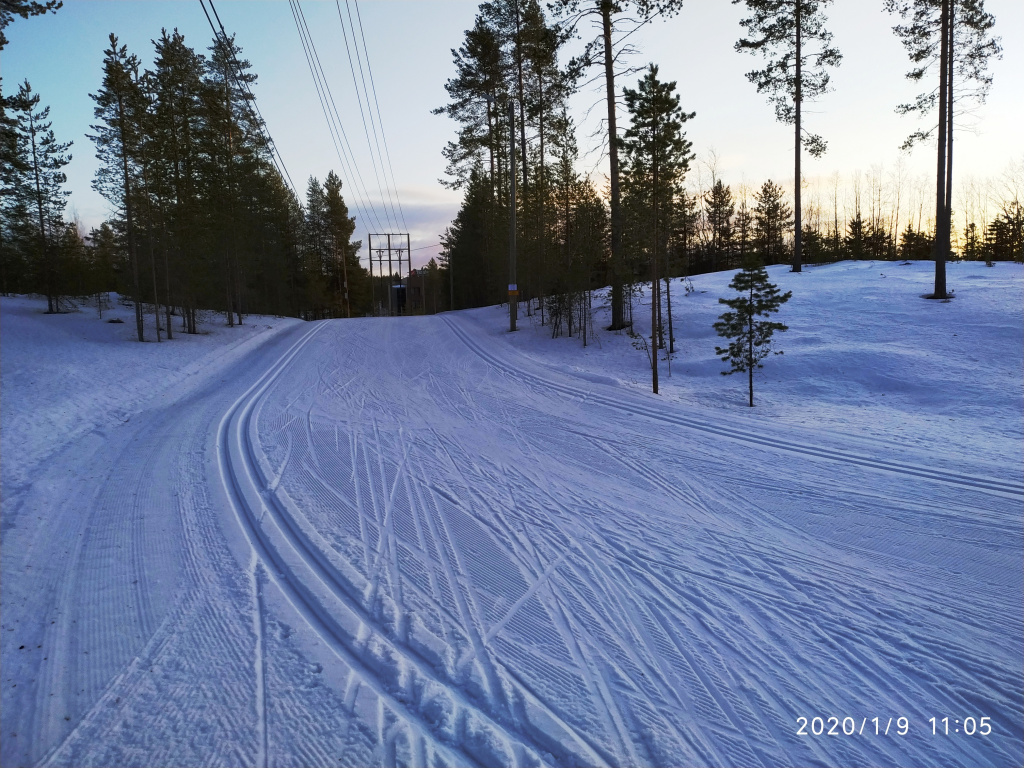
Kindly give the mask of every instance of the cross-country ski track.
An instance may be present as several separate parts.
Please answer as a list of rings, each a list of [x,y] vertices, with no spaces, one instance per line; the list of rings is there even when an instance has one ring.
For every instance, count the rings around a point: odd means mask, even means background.
[[[880,442],[752,421],[743,412],[708,412],[557,371],[479,334],[462,315],[333,321],[290,325],[220,374],[185,393],[163,394],[125,425],[76,438],[4,512],[3,765],[238,765],[997,766],[1021,764],[1023,754],[1021,513],[1024,491],[1018,475],[995,476],[990,465],[956,466]],[[932,735],[932,718],[990,718],[991,735]],[[800,734],[800,718],[853,718],[858,734]]]

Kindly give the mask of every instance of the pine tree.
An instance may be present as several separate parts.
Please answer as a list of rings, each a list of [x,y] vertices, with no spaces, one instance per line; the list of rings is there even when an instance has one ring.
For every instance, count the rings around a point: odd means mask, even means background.
[[[30,206],[35,216],[35,243],[33,263],[35,275],[35,283],[47,297],[48,313],[58,313],[60,300],[60,279],[58,243],[63,227],[62,215],[70,192],[63,189],[67,177],[61,169],[69,163],[72,157],[66,152],[72,143],[57,143],[49,119],[50,106],[38,109],[41,98],[26,80],[11,101],[15,111],[17,152],[24,174],[21,185],[31,198]]]
[[[15,15],[19,16],[24,19],[49,12],[54,12],[63,6],[62,0],[45,0],[41,3],[34,0],[3,0],[0,4],[0,51],[4,48],[9,41],[4,34],[3,30],[12,22]]]
[[[748,205],[745,194],[741,199],[735,215],[734,228],[736,254],[742,265],[754,252],[754,215]]]
[[[613,49],[613,33],[616,28],[616,21],[632,6],[641,24],[656,16],[668,17],[678,12],[682,5],[682,0],[553,0],[551,6],[562,18],[562,24],[567,31],[573,31],[585,19],[597,16],[601,26],[601,36],[589,43],[584,54],[575,63],[583,68],[600,62],[604,71],[609,160],[610,192],[611,308],[612,316],[609,330],[618,330],[626,327],[624,282],[625,278],[623,243],[623,213],[621,207],[620,172],[618,155],[619,141],[617,126],[615,72],[616,53]]]
[[[734,4],[743,2],[752,15],[741,22],[751,37],[739,40],[735,46],[737,51],[759,52],[769,60],[765,68],[747,73],[748,79],[755,83],[759,93],[768,93],[780,122],[794,125],[794,214],[794,232],[793,271],[800,272],[802,267],[801,146],[805,146],[812,156],[819,157],[825,152],[826,144],[822,137],[805,132],[802,125],[802,102],[813,100],[828,91],[829,77],[826,68],[838,66],[842,58],[839,50],[831,46],[832,34],[825,29],[824,9],[833,0],[732,0]]]
[[[661,82],[658,77],[658,66],[651,64],[635,90],[624,88],[624,100],[631,117],[631,124],[620,141],[629,195],[649,203],[649,217],[645,216],[638,222],[649,243],[650,265],[652,285],[652,327],[651,348],[653,393],[658,393],[658,370],[657,351],[665,345],[659,338],[662,334],[659,263],[663,261],[674,215],[674,203],[680,191],[682,180],[692,156],[692,144],[684,137],[683,123],[694,117],[696,113],[683,113],[675,82]]]
[[[904,144],[905,150],[937,133],[936,179],[936,234],[933,249],[935,263],[934,298],[948,298],[945,263],[950,258],[950,237],[952,225],[953,147],[954,104],[966,94],[954,98],[954,85],[959,75],[960,86],[968,89],[966,96],[976,103],[983,103],[993,80],[987,70],[989,59],[1001,56],[1000,40],[988,36],[995,23],[994,17],[985,11],[984,0],[885,0],[885,9],[900,16],[906,22],[892,28],[905,47],[913,66],[906,77],[915,82],[921,81],[930,70],[938,69],[938,87],[920,94],[914,102],[901,105],[896,109],[900,114],[916,113],[924,116],[937,107],[936,127],[914,132]]]
[[[111,32],[109,39],[109,47],[104,53],[102,88],[90,97],[97,103],[93,113],[101,122],[90,127],[97,133],[88,137],[95,143],[101,165],[93,182],[93,187],[110,202],[124,212],[124,220],[132,278],[132,286],[138,341],[144,341],[144,330],[138,256],[136,244],[135,198],[138,184],[138,159],[142,137],[145,100],[133,73],[138,73],[139,61],[134,54],[128,55],[126,45],[118,46],[118,38]]]
[[[734,277],[729,286],[740,295],[731,299],[719,299],[719,303],[727,305],[731,311],[724,312],[714,326],[716,332],[723,337],[731,340],[727,348],[716,347],[716,354],[732,366],[729,371],[723,371],[722,375],[746,372],[748,376],[749,407],[754,407],[753,388],[753,371],[763,367],[762,361],[771,353],[782,354],[782,350],[774,350],[772,342],[774,332],[788,331],[788,326],[778,322],[764,319],[777,312],[792,296],[791,290],[782,295],[776,286],[769,281],[766,268],[752,258]]]
[[[467,31],[463,46],[452,52],[457,76],[448,80],[445,86],[451,100],[448,105],[433,110],[433,114],[445,114],[459,123],[457,140],[448,144],[442,153],[448,162],[446,172],[451,181],[441,181],[442,185],[454,188],[462,188],[466,185],[475,166],[486,156],[493,196],[498,197],[502,188],[501,160],[504,143],[499,102],[505,98],[505,82],[502,60],[501,41],[497,31],[481,13],[477,15],[473,29]]]
[[[203,206],[199,196],[200,174],[203,164],[200,142],[203,134],[204,118],[202,101],[204,60],[185,44],[183,36],[176,30],[170,35],[164,28],[160,38],[154,41],[155,51],[153,81],[156,99],[152,123],[152,186],[155,193],[165,201],[161,218],[166,294],[168,305],[176,298],[181,310],[186,333],[197,334],[197,314],[204,289],[210,281],[209,264],[203,257]]]
[[[768,179],[754,196],[756,204],[753,210],[755,249],[762,262],[768,265],[785,262],[786,252],[784,239],[785,233],[793,224],[793,211],[784,201],[784,194],[781,188]]]

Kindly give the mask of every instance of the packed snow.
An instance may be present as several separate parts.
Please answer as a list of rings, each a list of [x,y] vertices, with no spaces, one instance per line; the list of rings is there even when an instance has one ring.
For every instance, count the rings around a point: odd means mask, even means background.
[[[0,762],[5,765],[254,765],[999,766],[1024,764],[1024,402],[1024,269],[1018,264],[950,264],[951,302],[925,301],[932,265],[858,262],[769,273],[793,297],[778,317],[791,327],[755,381],[756,409],[747,408],[744,377],[721,377],[713,329],[731,273],[695,276],[690,294],[672,284],[677,352],[658,396],[650,394],[647,358],[626,334],[609,333],[604,294],[594,296],[596,339],[558,338],[525,313],[514,335],[500,306],[427,317],[304,322],[268,318],[158,345],[131,342],[132,324],[110,325],[87,313],[45,317],[37,299],[2,299],[2,678]],[[633,310],[637,330],[649,330],[650,308],[641,296]]]

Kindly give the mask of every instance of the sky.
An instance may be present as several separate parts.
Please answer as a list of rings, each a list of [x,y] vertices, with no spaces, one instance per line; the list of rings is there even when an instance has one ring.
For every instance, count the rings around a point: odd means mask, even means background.
[[[355,3],[302,0],[302,7],[363,180],[348,179],[331,139],[288,3],[283,0],[220,0],[216,10],[260,78],[254,88],[260,110],[301,197],[310,175],[322,180],[332,169],[342,177],[350,211],[357,216],[357,238],[382,229],[411,232],[415,267],[437,253],[440,236],[457,211],[462,195],[439,184],[446,166],[440,150],[454,137],[455,124],[430,111],[446,103],[445,81],[454,74],[451,50],[459,47],[478,10],[475,0],[365,0]],[[734,51],[744,10],[724,0],[687,0],[678,16],[649,23],[628,38],[636,51],[628,63],[638,67],[657,62],[662,79],[677,81],[683,108],[697,114],[685,127],[697,155],[688,181],[698,187],[714,175],[735,187],[755,188],[769,178],[791,188],[793,175],[792,134],[745,76],[761,59]],[[103,54],[111,31],[148,66],[161,28],[178,29],[194,49],[204,50],[213,36],[199,0],[67,0],[56,14],[16,21],[5,31],[10,42],[0,55],[0,73],[6,93],[27,78],[50,109],[57,140],[74,142],[72,163],[65,169],[72,194],[68,211],[88,229],[110,216],[110,206],[90,187],[98,164],[87,135],[94,115],[90,94],[99,89]],[[925,146],[909,154],[898,151],[905,137],[922,125],[916,118],[895,114],[896,105],[913,99],[920,87],[902,77],[909,64],[880,0],[839,0],[828,11],[829,25],[844,62],[832,72],[832,92],[806,107],[805,125],[830,143],[823,159],[804,158],[805,183],[823,185],[837,172],[845,190],[857,173],[890,178],[898,171],[909,180],[922,202],[933,193],[934,152]],[[956,134],[957,194],[971,180],[997,180],[1024,161],[1020,127],[1024,122],[1024,1],[987,0],[1005,53],[990,67],[995,79],[986,104],[965,116]],[[385,137],[401,213],[388,224],[375,171],[348,62],[339,14],[359,13]],[[580,127],[581,167],[603,184],[600,141],[592,137],[604,108],[600,83],[594,83],[572,99],[573,112]],[[639,75],[620,78],[620,84],[634,86]],[[368,211],[367,199],[373,201],[380,227]],[[583,26],[584,39],[597,31]]]

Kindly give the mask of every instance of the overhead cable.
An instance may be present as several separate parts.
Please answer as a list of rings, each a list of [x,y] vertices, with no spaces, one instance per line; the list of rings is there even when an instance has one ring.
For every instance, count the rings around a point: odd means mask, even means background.
[[[367,141],[367,146],[381,198],[381,205],[387,208],[383,198],[386,190],[390,204],[392,217],[397,226],[398,217],[395,211],[391,191],[386,182],[382,184],[380,174],[378,170],[378,158],[382,167],[383,161],[377,136],[377,129],[374,124],[374,143],[376,143],[377,152],[375,158],[374,147],[370,140],[369,129],[367,125],[366,114],[369,110],[369,99],[363,78],[363,94],[361,94],[356,78],[355,69],[352,62],[352,56],[348,38],[348,34],[341,16],[340,4],[335,0],[340,22],[351,74],[365,136]],[[356,47],[356,53],[361,75],[362,73],[362,61],[355,38],[355,31],[353,27],[352,33],[353,43]],[[364,93],[366,97],[366,108],[363,107],[363,97]],[[371,112],[371,125],[373,125],[372,114]]]
[[[373,203],[364,181],[346,132],[308,27],[299,0],[289,0],[307,59],[329,127],[338,137],[336,150],[343,165],[349,166],[348,175],[354,192],[365,200],[360,205],[374,220],[379,228],[383,228],[380,215]],[[386,205],[383,218],[388,220]]]
[[[405,218],[398,192],[386,137],[380,115],[379,102],[376,91],[362,23],[358,0],[354,0],[356,8],[356,15],[363,44],[363,52],[366,59],[378,122],[383,143],[392,185],[395,191],[395,198],[398,204],[404,230],[409,231]],[[348,6],[348,0],[345,1]]]
[[[204,0],[199,1],[214,34],[216,42],[224,47],[226,56],[230,56],[234,66],[230,74],[237,88],[247,94],[248,98],[243,98],[243,103],[267,150],[280,178],[287,182],[293,194],[298,197],[296,190],[286,166],[264,120],[248,83],[241,78],[242,70],[212,0],[208,0],[212,12],[217,21],[217,27],[213,23]]]

